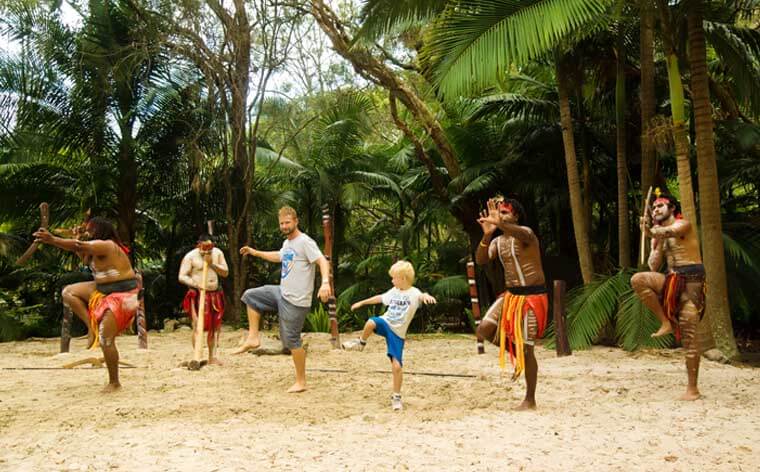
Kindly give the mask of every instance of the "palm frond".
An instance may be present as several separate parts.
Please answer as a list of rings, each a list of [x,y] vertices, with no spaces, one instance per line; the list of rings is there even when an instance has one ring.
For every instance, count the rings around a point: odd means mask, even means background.
[[[456,299],[460,299],[467,296],[469,292],[469,286],[466,277],[463,275],[456,275],[443,278],[436,282],[431,289],[431,294],[437,298],[446,299],[444,298]]]
[[[444,97],[451,98],[497,83],[497,77],[515,65],[520,65],[549,51],[572,34],[603,18],[606,10],[613,2],[609,0],[542,0],[524,1],[502,0],[460,0],[448,2],[445,10],[434,23],[428,42],[423,50],[422,60],[431,64],[430,74],[435,84],[439,85]]]
[[[758,238],[756,235],[740,242],[724,232],[723,239],[724,250],[727,257],[727,261],[737,269],[743,266],[749,269],[754,274],[760,275],[760,251],[758,251]]]
[[[616,314],[616,334],[618,341],[625,350],[632,351],[642,346],[647,347],[665,348],[672,346],[674,339],[673,334],[652,339],[651,334],[659,328],[659,322],[653,313],[645,307],[635,292],[630,289],[620,295],[619,309]]]
[[[399,32],[413,25],[421,23],[431,19],[442,11],[446,3],[446,0],[365,0],[361,13],[362,25],[357,35],[360,40],[373,41],[382,36],[395,32]]]
[[[572,290],[569,294],[567,330],[569,342],[573,349],[587,349],[598,336],[602,328],[609,322],[613,320],[618,309],[618,303],[621,294],[626,292],[630,288],[629,281],[631,275],[629,271],[621,271],[611,276],[599,276],[590,283]]]
[[[262,146],[257,146],[255,156],[257,162],[268,165],[273,165],[281,167],[285,169],[292,169],[296,170],[303,169],[302,165],[285,157],[271,149],[266,148]]]
[[[530,123],[557,122],[559,119],[559,109],[557,101],[534,98],[520,94],[510,93],[501,93],[486,96],[476,101],[479,106],[471,116],[471,120],[476,120],[486,116],[492,116],[518,119]]]
[[[721,62],[728,72],[739,103],[756,117],[760,115],[760,31],[754,29],[716,23],[705,21],[705,38],[710,42]]]

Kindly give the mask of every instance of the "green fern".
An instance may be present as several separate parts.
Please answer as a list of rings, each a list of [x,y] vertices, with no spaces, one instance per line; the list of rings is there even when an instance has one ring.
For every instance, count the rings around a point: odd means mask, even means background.
[[[330,332],[330,322],[329,315],[322,304],[319,304],[316,309],[312,311],[307,315],[305,329],[306,332],[318,332],[325,333]]]
[[[605,325],[613,320],[618,310],[618,302],[621,294],[628,290],[632,270],[623,270],[614,275],[605,277],[598,277],[590,283],[573,290],[569,294],[570,301],[568,305],[567,328],[569,344],[575,349],[585,349],[591,346],[592,342],[598,337],[600,331]]]
[[[664,348],[673,346],[674,339],[673,334],[652,339],[651,334],[659,328],[660,323],[652,312],[644,306],[640,299],[630,288],[620,295],[620,301],[618,310],[616,314],[616,335],[624,350],[633,351],[640,347],[651,347]]]

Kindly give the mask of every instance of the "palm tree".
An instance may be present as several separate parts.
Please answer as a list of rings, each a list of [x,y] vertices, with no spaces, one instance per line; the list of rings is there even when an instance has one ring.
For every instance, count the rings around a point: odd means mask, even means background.
[[[731,322],[726,275],[726,267],[723,243],[723,233],[721,221],[721,207],[714,140],[714,128],[709,91],[705,38],[703,26],[703,2],[700,0],[693,2],[688,15],[689,59],[691,77],[691,88],[695,122],[697,165],[700,194],[700,208],[703,261],[707,272],[707,312],[718,349],[730,358],[736,357],[738,352]]]
[[[445,9],[436,20],[430,34],[430,40],[423,51],[423,59],[428,60],[431,79],[438,85],[444,97],[489,86],[497,82],[499,75],[515,64],[519,65],[556,47],[583,25],[597,21],[609,2],[588,0],[578,0],[570,2],[506,2],[495,0],[491,1],[448,1]],[[570,104],[570,86],[561,54],[557,54],[556,67],[568,184],[576,243],[584,282],[591,282],[594,271],[588,233],[587,214],[581,192]]]

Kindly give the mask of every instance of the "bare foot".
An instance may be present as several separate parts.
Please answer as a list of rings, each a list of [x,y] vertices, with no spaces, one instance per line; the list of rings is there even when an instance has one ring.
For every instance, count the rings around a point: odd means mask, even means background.
[[[701,396],[700,392],[696,389],[687,389],[686,393],[679,397],[678,399],[682,401],[694,401],[700,398],[701,398]]]
[[[536,409],[536,405],[535,401],[531,401],[526,399],[519,405],[513,408],[513,411],[523,411],[534,410]]]
[[[233,355],[237,355],[257,349],[261,346],[260,340],[260,336],[256,339],[247,338],[236,350],[232,352]]]
[[[101,393],[111,393],[119,391],[121,387],[120,383],[113,384],[109,384],[104,387],[101,391]]]
[[[217,358],[213,358],[208,360],[208,365],[216,365],[220,366],[225,365]]]
[[[92,348],[95,342],[95,334],[92,330],[88,329],[88,333],[87,338],[88,336],[87,344],[87,348],[88,350]]]
[[[673,331],[670,322],[666,321],[661,326],[655,333],[651,334],[652,338],[663,336],[672,332]]]
[[[305,384],[295,383],[294,385],[290,387],[287,391],[287,393],[300,393],[306,391],[306,386]]]

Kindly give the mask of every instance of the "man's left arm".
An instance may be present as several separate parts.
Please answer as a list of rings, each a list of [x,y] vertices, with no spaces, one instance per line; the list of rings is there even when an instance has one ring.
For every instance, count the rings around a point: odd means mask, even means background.
[[[318,292],[318,296],[323,303],[326,303],[331,296],[332,296],[332,292],[330,282],[330,264],[325,256],[321,256],[316,262],[319,266],[321,278],[321,283],[320,288]]]
[[[219,277],[225,278],[228,276],[229,272],[225,257],[222,251],[216,248],[212,253],[214,257],[211,264],[210,263],[210,268],[216,272]]]

